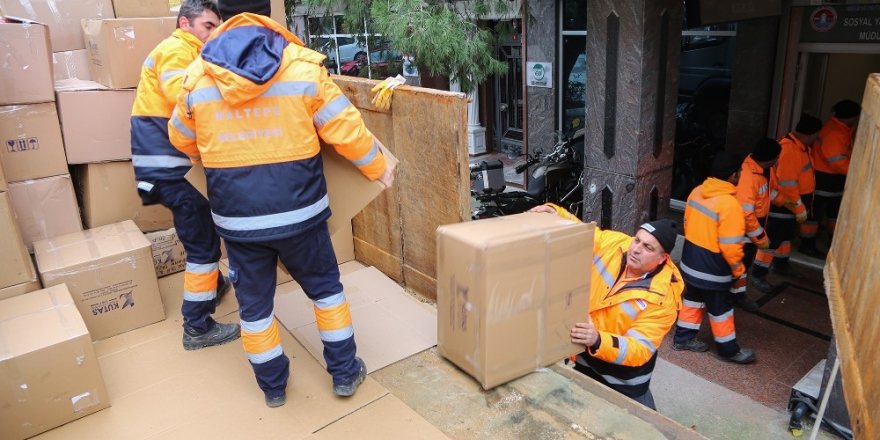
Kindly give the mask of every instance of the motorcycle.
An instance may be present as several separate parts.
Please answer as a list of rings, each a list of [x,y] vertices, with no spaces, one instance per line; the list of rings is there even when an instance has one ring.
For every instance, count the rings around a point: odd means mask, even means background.
[[[505,186],[488,182],[489,171],[500,168],[497,163],[491,163],[484,161],[471,165],[472,188],[471,195],[476,204],[472,214],[473,219],[496,217],[524,212],[534,207],[548,202],[562,206],[577,216],[581,216],[583,205],[583,164],[584,130],[580,129],[569,138],[560,134],[554,147],[546,154],[540,150],[531,155],[527,155],[525,162],[518,164],[515,168],[517,175],[530,170],[526,191],[515,191],[505,192]]]

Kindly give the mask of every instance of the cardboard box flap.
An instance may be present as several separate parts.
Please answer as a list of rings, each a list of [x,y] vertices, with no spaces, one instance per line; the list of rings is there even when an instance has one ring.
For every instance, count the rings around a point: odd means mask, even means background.
[[[55,81],[55,92],[67,92],[93,90],[108,90],[109,88],[97,82],[89,80],[85,80],[77,78],[69,78]]]
[[[331,235],[341,227],[349,227],[352,218],[362,210],[385,189],[378,181],[370,181],[350,162],[338,154],[335,149],[322,143],[321,153],[323,157],[325,178],[326,178],[332,216],[327,222]],[[202,163],[196,163],[185,177],[199,192],[207,198],[207,182]],[[380,143],[381,150],[385,156],[388,166],[394,169],[399,162],[387,148]]]
[[[479,222],[466,222],[440,226],[437,234],[444,234],[470,244],[483,246],[498,245],[511,240],[519,240],[525,237],[545,235],[555,230],[561,230],[579,223],[571,220],[564,219],[558,216],[545,213],[528,213],[485,219]]]
[[[150,248],[151,244],[132,220],[109,225],[39,241],[34,244],[38,267],[42,273],[50,272],[61,269],[71,269],[80,264],[87,264],[96,260],[124,254],[140,248]]]
[[[74,303],[66,285],[60,284],[43,290],[13,297],[0,302],[0,354],[0,361],[4,361],[33,351],[87,334],[88,332],[81,316]]]

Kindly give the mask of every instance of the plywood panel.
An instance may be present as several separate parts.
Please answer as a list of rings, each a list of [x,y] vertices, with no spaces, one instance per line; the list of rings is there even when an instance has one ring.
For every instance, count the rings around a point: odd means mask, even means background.
[[[855,438],[869,438],[878,432],[880,416],[880,315],[876,312],[880,306],[880,273],[874,269],[880,258],[880,248],[875,244],[880,238],[880,204],[878,200],[880,192],[880,100],[880,74],[872,74],[868,80],[863,101],[863,110],[853,150],[846,188],[831,249],[825,269],[826,286],[839,355],[846,399]]]

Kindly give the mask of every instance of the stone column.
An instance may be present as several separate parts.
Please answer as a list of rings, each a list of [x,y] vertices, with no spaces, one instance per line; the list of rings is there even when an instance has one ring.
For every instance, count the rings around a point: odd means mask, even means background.
[[[556,115],[557,111],[556,92],[562,89],[562,84],[558,84],[560,65],[557,59],[558,17],[555,0],[529,0],[528,5],[528,13],[525,39],[525,62],[548,62],[552,67],[553,88],[525,86],[526,102],[526,135],[524,151],[533,152],[539,150],[550,151],[557,141],[555,135],[557,127]],[[523,64],[523,79],[524,85],[527,73]]]
[[[671,187],[677,93],[677,77],[680,49],[682,2],[678,0],[594,0],[589,4],[587,27],[587,94],[586,113],[584,218],[588,221],[595,221],[602,227],[633,233],[642,222],[667,216]]]
[[[486,153],[486,129],[482,127],[479,121],[479,98],[476,88],[466,93],[468,100],[468,138],[469,152],[470,156]],[[459,92],[462,90],[459,82],[455,81],[451,81],[449,87],[450,91]]]

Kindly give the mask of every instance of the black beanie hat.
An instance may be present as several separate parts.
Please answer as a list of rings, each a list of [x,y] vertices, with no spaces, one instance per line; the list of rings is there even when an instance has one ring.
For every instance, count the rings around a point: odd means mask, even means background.
[[[712,162],[710,174],[711,176],[719,179],[726,180],[737,171],[741,169],[742,162],[741,158],[737,155],[733,153],[725,151],[720,151],[715,157]]]
[[[804,113],[797,124],[795,131],[800,134],[807,135],[811,135],[817,133],[821,130],[822,126],[822,121],[814,116]]]
[[[832,109],[834,116],[840,119],[846,119],[856,117],[860,115],[861,109],[859,104],[849,99],[840,101],[833,106]]]
[[[224,21],[238,14],[247,12],[267,16],[271,16],[271,4],[269,0],[218,0],[218,6],[221,17]]]
[[[666,219],[659,219],[654,221],[645,223],[640,226],[640,229],[643,229],[655,237],[658,241],[665,252],[668,253],[672,252],[675,245],[678,233],[677,230],[677,225],[674,221]]]
[[[781,150],[781,145],[776,141],[769,138],[763,138],[757,142],[751,154],[753,160],[760,162],[768,162],[779,157]]]

